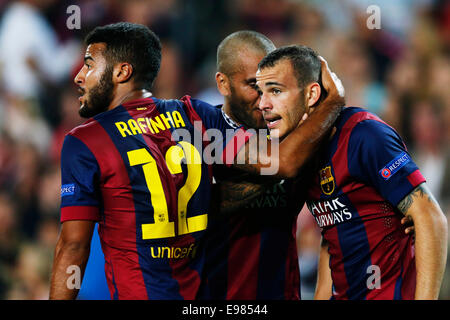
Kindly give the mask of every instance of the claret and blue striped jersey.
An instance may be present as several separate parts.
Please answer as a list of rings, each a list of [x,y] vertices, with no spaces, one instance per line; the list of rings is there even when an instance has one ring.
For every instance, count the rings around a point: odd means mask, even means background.
[[[298,194],[303,194],[299,187],[298,181],[288,180],[283,180],[272,184],[262,195],[257,197],[242,208],[224,217],[216,218],[212,216],[206,233],[207,237],[206,245],[206,259],[201,299],[218,300],[300,300],[300,277],[296,241],[297,216],[304,203],[304,197],[299,198]],[[214,166],[214,178],[219,182],[232,178],[237,180],[242,173],[235,169],[222,166]]]
[[[333,283],[333,299],[414,299],[416,275],[413,236],[405,234],[400,222],[403,216],[396,208],[400,201],[416,187],[425,181],[418,168],[409,155],[401,138],[393,129],[376,116],[360,108],[350,107],[344,109],[335,124],[337,131],[321,155],[319,167],[308,193],[307,203],[310,211],[321,228],[324,239],[328,241]]]
[[[209,142],[201,137],[211,128],[219,130],[225,136],[230,127],[219,110],[186,96],[180,100],[161,100],[154,98],[134,100],[97,115],[68,133],[63,144],[61,163],[62,180],[61,195],[61,221],[76,220],[91,220],[99,222],[99,233],[105,260],[105,269],[109,290],[113,299],[195,299],[198,290],[204,262],[203,250],[199,243],[207,226],[212,178],[211,166],[203,161],[203,149]],[[224,138],[223,146],[230,144]],[[235,137],[244,130],[237,130]],[[235,147],[231,149],[237,152],[239,148]]]

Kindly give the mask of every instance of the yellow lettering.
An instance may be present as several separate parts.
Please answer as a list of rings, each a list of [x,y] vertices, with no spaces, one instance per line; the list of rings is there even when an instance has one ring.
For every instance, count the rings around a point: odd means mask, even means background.
[[[159,117],[162,119],[167,129],[170,129],[171,127],[169,123],[168,119],[165,115],[161,114]]]
[[[178,129],[180,126],[185,127],[185,124],[183,119],[181,115],[178,111],[174,111],[173,113],[172,111],[172,117],[174,121],[173,122]]]
[[[180,253],[177,254],[177,250],[179,252],[181,252],[181,248],[178,247],[174,249],[174,253],[173,257],[176,258],[180,258]]]
[[[170,122],[171,123],[171,127],[175,127],[175,125],[173,121],[172,117],[169,111],[167,111],[166,114],[167,118]]]
[[[149,129],[152,134],[156,133],[154,132],[152,126],[150,122],[150,119],[149,118],[145,118],[146,124],[147,124],[147,128]]]
[[[161,129],[162,131],[166,130],[165,126],[164,125],[159,117],[155,117],[154,119],[150,119],[150,121],[155,132],[155,133],[159,133],[159,130],[157,129]]]
[[[160,253],[161,249],[162,248],[158,247],[158,255],[155,255],[154,252],[154,247],[151,247],[151,254],[153,258],[160,258]]]
[[[132,134],[128,128],[125,122],[115,122],[115,124],[120,133],[121,133],[122,137],[126,137],[126,132],[128,135],[132,135]]]
[[[138,125],[134,119],[129,119],[128,121],[128,125],[131,130],[133,133],[133,135],[140,134],[142,134],[142,132]]]
[[[163,247],[162,249],[162,253],[161,258],[164,258],[164,251],[167,251],[167,258],[171,258],[170,255],[170,247]]]
[[[179,258],[183,258],[187,256],[186,255],[188,250],[185,246],[182,250],[181,257]]]
[[[146,125],[145,127],[145,123],[141,123],[146,121],[145,120],[144,118],[138,118],[137,120],[137,124],[138,124],[143,133],[147,133],[146,128],[145,130]]]

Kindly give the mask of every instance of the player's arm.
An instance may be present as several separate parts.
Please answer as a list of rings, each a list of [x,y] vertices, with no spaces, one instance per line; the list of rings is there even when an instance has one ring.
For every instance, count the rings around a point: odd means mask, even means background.
[[[80,276],[79,283],[81,282],[89,256],[91,239],[95,222],[87,220],[73,220],[71,221],[66,221],[62,224],[62,228],[55,248],[50,290],[50,299],[65,300],[74,299],[78,296],[79,287],[75,286],[73,277],[78,275]]]
[[[448,234],[446,217],[425,183],[422,183],[406,196],[398,205],[398,209],[406,216],[411,218],[414,222],[415,234],[415,254],[417,275],[416,284],[415,299],[437,299],[439,294],[445,268],[447,255],[447,240]]]
[[[76,299],[79,288],[74,287],[73,279],[81,282],[89,255],[92,235],[95,222],[100,220],[99,207],[100,194],[97,185],[100,170],[94,155],[80,139],[71,135],[66,135],[61,153],[61,219],[62,225],[60,234],[55,248],[50,290],[50,299]],[[77,275],[81,279],[74,279]]]
[[[239,152],[236,158],[233,166],[239,169],[256,174],[265,174],[260,170],[264,169],[269,174],[281,179],[295,177],[310,158],[317,150],[325,137],[327,137],[345,102],[343,87],[336,75],[331,72],[325,60],[321,59],[321,80],[327,96],[309,116],[279,144],[279,150],[278,154],[272,154],[272,150],[271,141],[261,141],[257,135],[252,136],[247,144]],[[252,145],[257,147],[251,148]]]
[[[328,244],[326,240],[322,237],[319,256],[317,277],[316,288],[314,296],[314,300],[329,300],[332,295],[332,285],[331,270],[329,264],[330,256],[328,252]]]
[[[213,199],[212,204],[216,206],[213,211],[219,216],[226,216],[237,212],[266,191],[268,186],[271,185],[272,180],[267,180],[263,181],[255,179],[254,176],[245,173],[240,175],[232,174],[230,179],[222,180],[213,186]]]

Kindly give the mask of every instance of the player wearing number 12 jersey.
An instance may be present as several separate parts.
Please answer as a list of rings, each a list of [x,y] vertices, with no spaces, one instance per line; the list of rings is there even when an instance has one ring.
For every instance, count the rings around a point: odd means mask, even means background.
[[[159,42],[148,29],[129,24],[99,28],[89,36],[85,64],[75,80],[85,93],[82,98],[81,116],[94,116],[82,125],[72,130],[65,138],[62,153],[61,221],[64,227],[75,221],[83,221],[91,226],[95,220],[99,223],[99,233],[105,260],[105,269],[109,290],[113,299],[195,299],[199,287],[204,257],[201,253],[198,244],[207,226],[210,194],[211,173],[200,152],[186,136],[186,131],[193,137],[212,127],[223,132],[229,127],[219,111],[199,101],[185,97],[180,100],[161,100],[145,95],[135,99],[129,97],[110,110],[105,110],[98,98],[107,101],[109,95],[106,77],[115,78],[114,70],[106,69],[96,88],[86,93],[88,74],[95,71],[102,62],[102,55],[108,57],[103,38],[117,36],[113,33],[139,33],[143,36],[147,35],[148,45],[159,48]],[[117,70],[124,78],[133,66],[124,65]],[[174,136],[177,129],[184,130],[184,142]],[[199,121],[200,127],[194,127],[194,121]]]
[[[282,177],[294,175],[316,148],[321,139],[311,139],[311,135],[323,137],[340,109],[341,99],[331,99],[279,146],[280,157],[272,157],[266,151],[272,150],[271,143],[260,143],[259,147],[265,146],[267,150],[251,154],[260,158],[250,165],[247,139],[259,139],[257,135],[251,135],[241,128],[232,130],[232,135],[227,135],[228,124],[220,111],[204,103],[185,97],[180,100],[161,100],[151,97],[150,89],[159,69],[162,48],[157,37],[145,26],[128,23],[120,23],[94,29],[86,39],[85,65],[74,79],[81,93],[79,114],[89,120],[69,133],[64,142],[61,160],[62,175],[61,204],[62,229],[56,246],[50,292],[50,299],[75,299],[77,292],[70,283],[68,271],[78,268],[82,274],[85,268],[95,221],[100,222],[99,234],[105,258],[105,268],[109,289],[113,299],[193,299],[197,296],[204,259],[203,248],[200,244],[208,222],[208,212],[211,195],[211,167],[205,164],[203,150],[202,134],[214,127],[221,135],[213,148],[226,163],[238,156],[236,167],[255,173],[263,172],[264,163],[269,169],[278,168],[277,174]],[[300,148],[305,152],[293,162],[291,157]],[[200,144],[195,139],[200,135]]]

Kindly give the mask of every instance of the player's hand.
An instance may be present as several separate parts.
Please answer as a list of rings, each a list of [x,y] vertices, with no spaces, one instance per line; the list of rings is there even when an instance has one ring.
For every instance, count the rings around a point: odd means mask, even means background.
[[[338,78],[336,74],[329,69],[327,61],[323,57],[319,56],[321,63],[321,79],[323,87],[327,93],[325,100],[330,100],[335,101],[341,106],[345,105],[345,90],[340,79]]]
[[[411,217],[409,216],[405,216],[405,217],[401,219],[401,223],[405,228],[405,234],[410,234],[414,235],[415,231],[414,223]]]

